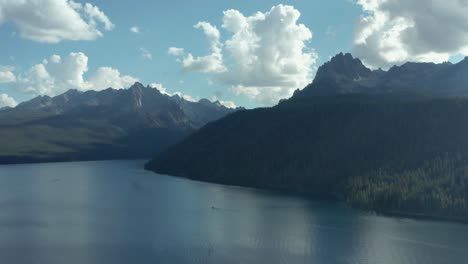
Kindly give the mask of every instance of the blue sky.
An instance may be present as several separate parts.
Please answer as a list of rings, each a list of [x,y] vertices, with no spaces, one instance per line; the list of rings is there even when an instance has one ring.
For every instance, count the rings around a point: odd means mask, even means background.
[[[157,83],[162,85],[168,93],[178,92],[197,98],[217,99],[248,107],[271,105],[277,100],[288,95],[291,89],[303,87],[285,87],[304,83],[308,79],[303,76],[293,75],[306,78],[300,82],[289,84],[287,73],[283,72],[278,77],[278,83],[272,83],[264,86],[260,83],[245,89],[233,90],[233,86],[238,84],[234,81],[226,81],[224,75],[217,72],[200,70],[182,66],[182,62],[190,52],[195,58],[211,53],[210,44],[204,31],[205,27],[193,28],[200,21],[206,21],[219,31],[223,60],[229,72],[244,61],[235,61],[225,47],[227,42],[233,34],[223,27],[223,11],[231,9],[237,10],[246,17],[251,16],[257,12],[268,13],[275,5],[290,5],[302,15],[293,25],[303,24],[314,36],[297,44],[304,43],[303,53],[297,56],[312,55],[317,57],[304,63],[311,71],[306,71],[312,78],[316,68],[338,52],[356,52],[369,66],[380,67],[401,63],[406,60],[431,61],[457,60],[463,57],[466,44],[459,40],[452,40],[455,44],[443,50],[439,47],[429,47],[425,50],[418,50],[400,43],[392,39],[384,43],[392,46],[392,53],[385,53],[375,48],[383,45],[370,45],[388,34],[392,29],[381,28],[372,35],[361,37],[366,28],[371,28],[368,21],[363,21],[363,17],[379,20],[379,12],[398,12],[393,9],[389,11],[370,3],[379,1],[363,0],[356,3],[350,0],[309,1],[304,0],[290,1],[240,1],[217,0],[198,1],[184,0],[162,1],[90,1],[84,2],[77,0],[73,3],[89,3],[107,17],[114,26],[107,28],[98,15],[94,21],[86,20],[90,15],[82,11],[78,12],[85,22],[94,23],[103,36],[91,37],[75,37],[71,33],[57,41],[44,41],[20,25],[26,18],[20,16],[31,12],[32,6],[23,7],[26,13],[16,12],[20,7],[3,3],[4,15],[0,3],[0,37],[2,41],[0,55],[0,72],[10,72],[15,75],[15,80],[0,80],[0,93],[12,98],[18,103],[41,94],[58,93],[63,88],[54,88],[62,84],[57,81],[45,90],[39,91],[32,86],[36,85],[31,74],[31,67],[42,63],[45,58],[51,66],[51,56],[55,54],[60,56],[62,62],[71,53],[80,52],[88,58],[87,66],[88,70],[83,73],[83,79],[87,82],[100,67],[116,70],[123,76],[128,76],[127,82],[137,79],[144,84]],[[53,27],[54,22],[42,21],[55,14],[51,10],[44,9],[45,18],[39,18],[45,27]],[[185,54],[178,56],[167,54],[170,47],[184,48]],[[106,75],[94,78],[96,84],[88,89],[104,89],[98,86]],[[42,24],[33,21],[36,25],[32,30],[42,32]],[[46,0],[43,4],[56,2],[69,3],[64,0]],[[359,37],[367,39],[361,45],[355,44]],[[130,32],[132,27],[139,27],[139,33]],[[269,94],[267,98],[260,96],[273,90],[278,92]],[[252,83],[252,76],[244,76],[250,80],[239,84]],[[384,22],[392,26],[395,21],[389,20]],[[417,23],[409,14],[407,20]],[[68,88],[73,88],[73,84],[61,85]],[[51,69],[48,73],[54,78]],[[232,71],[231,78],[237,73]],[[62,70],[55,70],[60,75]]]

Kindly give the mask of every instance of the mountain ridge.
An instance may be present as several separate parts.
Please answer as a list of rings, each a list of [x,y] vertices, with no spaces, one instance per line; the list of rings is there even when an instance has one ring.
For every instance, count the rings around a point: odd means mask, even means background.
[[[26,161],[61,161],[90,159],[143,158],[151,156],[196,130],[205,124],[240,109],[230,109],[211,101],[191,102],[177,96],[170,96],[163,94],[158,90],[149,86],[145,87],[140,83],[136,83],[128,89],[122,89],[118,90],[110,88],[100,91],[84,91],[70,90],[54,97],[40,96],[19,104],[18,106],[0,111],[0,163],[12,163]]]
[[[381,69],[372,70],[368,68],[357,58],[348,53],[340,53],[324,64],[318,70],[315,78],[312,83],[296,93],[293,97],[301,97],[359,93],[385,94],[394,93],[423,93],[427,96],[431,95],[435,97],[452,96],[468,96],[468,91],[467,87],[468,79],[468,75],[464,74],[468,71],[468,57],[455,64],[448,62],[438,64],[432,63],[426,63],[408,62],[399,66],[394,66],[386,71]]]

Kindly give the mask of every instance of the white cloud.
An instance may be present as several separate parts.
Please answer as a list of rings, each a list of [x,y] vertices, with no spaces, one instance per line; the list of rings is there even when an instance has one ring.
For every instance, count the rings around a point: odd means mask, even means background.
[[[27,71],[18,75],[16,86],[21,91],[34,94],[53,96],[64,92],[70,89],[76,89],[81,91],[92,90],[102,90],[110,87],[118,89],[128,87],[139,79],[126,75],[121,75],[118,70],[108,67],[100,67],[94,72],[88,80],[84,80],[84,74],[88,72],[88,57],[82,52],[77,53],[70,53],[67,57],[62,58],[58,55],[53,55],[47,60],[35,65]]]
[[[234,109],[237,108],[236,104],[232,101],[230,101],[218,100],[219,103],[224,106],[228,108]]]
[[[134,26],[130,28],[130,30],[132,33],[139,34],[140,32],[140,28],[136,26]]]
[[[197,97],[192,96],[187,94],[184,94],[180,92],[176,92],[172,95],[177,95],[182,98],[186,100],[186,101],[193,102],[198,102],[200,99]]]
[[[166,95],[170,95],[170,93],[168,93],[166,88],[160,83],[152,83],[151,82],[150,87],[156,89],[161,92],[161,93]]]
[[[184,69],[188,71],[200,72],[205,73],[221,73],[226,71],[226,68],[223,63],[223,58],[220,40],[220,33],[218,29],[214,26],[207,22],[199,22],[193,27],[197,29],[202,29],[209,42],[211,54],[204,56],[195,57],[189,52],[182,60],[182,64]],[[183,49],[176,49],[178,48],[172,50],[173,53],[178,53],[183,52]],[[171,53],[171,48],[169,50]]]
[[[6,94],[2,93],[1,95],[0,93],[0,108],[5,107],[14,107],[18,104],[17,103],[13,98]]]
[[[243,95],[254,100],[263,105],[268,105],[277,103],[280,99],[287,98],[291,97],[295,90],[296,89],[288,87],[272,86],[245,86],[239,85],[237,86],[233,86],[229,89],[232,93],[238,96]],[[301,86],[301,90],[302,88],[305,86]]]
[[[192,71],[217,73],[219,80],[230,87],[231,92],[237,95],[243,95],[264,105],[270,105],[276,103],[279,99],[290,97],[297,88],[302,88],[312,81],[313,66],[316,62],[317,54],[313,51],[307,48],[307,42],[312,39],[312,32],[302,24],[297,24],[301,13],[292,6],[282,5],[276,5],[266,12],[258,12],[249,17],[236,10],[228,10],[224,12],[222,27],[231,34],[225,42],[221,44],[219,31],[213,26],[205,22],[201,22],[195,26],[203,29],[209,40],[212,54],[208,56],[193,59],[190,53],[183,59],[183,67]],[[212,67],[210,71],[203,67],[186,67],[196,65],[208,65],[207,61],[216,61],[217,67]],[[223,58],[223,52],[227,52],[230,57],[230,65],[224,65]],[[216,55],[216,59],[209,57]]]
[[[177,91],[173,93],[167,91],[167,90],[162,84],[158,83],[151,83],[150,86],[151,87],[156,89],[161,93],[165,95],[171,96],[175,96],[176,95],[186,100],[187,101],[193,102],[197,102],[199,99],[200,98],[196,98],[190,95],[184,94],[178,91]]]
[[[114,26],[107,16],[96,6],[88,3],[84,4],[78,3],[71,0],[47,0],[43,1],[31,0],[0,0],[0,24],[7,22],[13,23],[18,29],[20,35],[24,38],[40,42],[53,43],[57,43],[64,40],[93,40],[103,35],[99,28],[99,24],[103,25],[104,29],[108,31],[113,30]]]
[[[16,81],[16,77],[14,73],[13,72],[14,69],[12,67],[6,66],[1,66],[0,64],[0,83],[5,83],[14,82]]]
[[[184,50],[183,48],[171,47],[168,50],[168,54],[175,56],[182,56],[184,54]]]
[[[97,22],[100,22],[104,24],[104,28],[108,31],[112,30],[115,26],[105,14],[96,6],[94,6],[88,3],[86,3],[84,7],[84,11],[87,16],[89,20],[90,25],[94,28],[96,27]]]
[[[28,93],[43,95],[47,94],[48,95],[54,95],[67,90],[65,89],[60,89],[60,87],[56,88],[61,90],[59,91],[54,91],[55,89],[54,78],[51,77],[46,68],[44,64],[35,64],[30,70],[25,73],[18,76],[18,82],[17,84],[20,91]]]
[[[357,4],[362,7],[365,14],[358,20],[354,40],[353,53],[362,59],[369,66],[386,68],[395,64],[400,64],[407,61],[430,62],[445,62],[453,55],[468,55],[468,0],[429,0],[422,3],[418,0],[357,0]]]
[[[148,50],[144,48],[140,48],[140,53],[142,58],[146,60],[152,60],[152,55]]]
[[[91,89],[92,90],[101,90],[106,89],[110,87],[116,89],[127,88],[134,84],[138,79],[128,75],[121,75],[120,71],[116,69],[109,67],[101,67],[89,78],[90,88],[85,89],[87,90]]]
[[[312,79],[312,66],[316,61],[317,55],[314,51],[306,51],[306,42],[312,38],[312,33],[306,26],[297,23],[301,13],[292,6],[279,5],[273,7],[270,11],[247,17],[235,10],[224,11],[223,27],[234,35],[225,42],[226,48],[236,63],[233,68],[222,78],[228,83],[232,85],[232,90],[237,94],[243,94],[263,104],[272,104],[283,98],[290,97],[295,89],[305,87]]]

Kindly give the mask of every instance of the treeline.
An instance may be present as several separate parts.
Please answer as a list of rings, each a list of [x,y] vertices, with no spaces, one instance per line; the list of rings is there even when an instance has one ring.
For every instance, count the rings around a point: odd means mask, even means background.
[[[275,107],[237,112],[204,127],[147,164],[148,169],[161,173],[220,183],[283,190],[316,196],[348,200],[351,204],[380,211],[400,210],[410,213],[430,212],[441,215],[459,215],[462,209],[466,211],[466,189],[463,197],[461,189],[465,184],[463,171],[468,161],[468,99],[436,99],[402,96],[374,96],[348,95],[342,96],[308,98],[304,100],[289,100]]]

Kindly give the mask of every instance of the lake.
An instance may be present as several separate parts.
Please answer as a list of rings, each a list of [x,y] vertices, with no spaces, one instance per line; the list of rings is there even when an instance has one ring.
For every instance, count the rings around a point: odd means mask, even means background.
[[[98,162],[82,162],[0,166],[0,263],[19,264],[72,264],[169,263],[320,263],[329,264],[348,263],[352,264],[443,263],[468,263],[468,225],[456,223],[414,220],[380,216],[365,212],[351,209],[341,204],[315,201],[273,192],[199,182],[156,174],[142,170],[144,161],[102,161]]]

